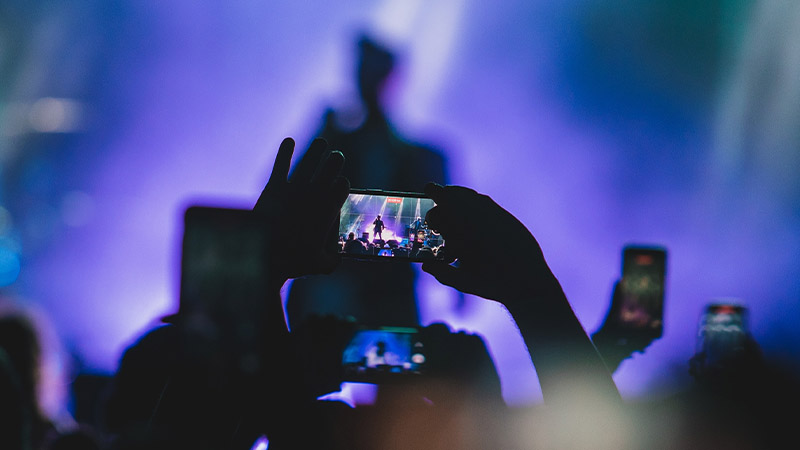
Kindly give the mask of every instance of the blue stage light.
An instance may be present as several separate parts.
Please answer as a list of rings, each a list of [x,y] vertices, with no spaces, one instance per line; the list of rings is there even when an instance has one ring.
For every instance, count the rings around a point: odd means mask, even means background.
[[[19,255],[15,252],[5,247],[0,247],[0,287],[11,285],[17,280],[21,269],[21,264]]]

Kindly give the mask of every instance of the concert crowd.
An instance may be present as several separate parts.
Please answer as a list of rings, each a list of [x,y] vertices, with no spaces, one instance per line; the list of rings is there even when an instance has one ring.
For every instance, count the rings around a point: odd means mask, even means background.
[[[357,40],[356,88],[363,118],[357,127],[343,127],[349,115],[326,109],[321,127],[301,152],[289,136],[280,143],[268,178],[255,204],[244,208],[207,207],[215,222],[185,222],[180,296],[173,311],[126,345],[114,373],[106,379],[69,380],[75,400],[73,417],[52,417],[44,408],[44,333],[22,309],[0,297],[0,450],[289,449],[375,450],[494,449],[794,449],[800,386],[797,368],[766,356],[748,328],[749,308],[733,301],[706,305],[694,352],[687,352],[683,371],[691,376],[691,385],[665,396],[631,401],[622,395],[613,376],[627,359],[659,357],[648,352],[664,333],[664,289],[669,247],[626,248],[624,268],[604,306],[606,317],[597,329],[589,330],[580,321],[543,247],[545,237],[489,193],[451,183],[444,151],[399,135],[382,101],[396,66],[395,54],[366,35]],[[542,403],[521,406],[507,403],[496,363],[509,349],[493,347],[480,334],[459,330],[444,320],[422,325],[417,305],[432,299],[420,298],[417,283],[422,275],[462,304],[467,295],[506,312],[505,331],[519,338],[541,391]],[[360,211],[351,198],[357,187],[414,194],[407,203],[366,198]],[[368,389],[372,397],[358,402],[346,397],[344,387]],[[502,234],[502,240],[487,236],[487,230]],[[420,210],[418,197],[432,204]]]

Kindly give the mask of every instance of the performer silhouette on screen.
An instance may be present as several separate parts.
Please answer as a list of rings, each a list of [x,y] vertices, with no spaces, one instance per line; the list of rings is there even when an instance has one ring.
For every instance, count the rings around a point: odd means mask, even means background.
[[[422,218],[421,217],[417,217],[417,219],[411,224],[410,229],[414,234],[415,236],[417,232],[418,232],[424,228],[424,222]]]
[[[383,240],[382,235],[382,230],[386,228],[385,227],[384,223],[381,218],[381,215],[378,215],[373,223],[374,228],[373,229],[373,235],[375,239],[378,239]]]

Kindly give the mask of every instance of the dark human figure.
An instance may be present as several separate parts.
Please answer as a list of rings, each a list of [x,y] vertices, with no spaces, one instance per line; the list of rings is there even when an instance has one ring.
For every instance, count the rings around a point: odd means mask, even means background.
[[[382,235],[382,231],[386,228],[384,223],[382,219],[381,220],[381,215],[377,215],[376,219],[373,222],[373,235],[374,239],[383,240]]]
[[[487,448],[623,448],[627,437],[619,432],[628,420],[621,397],[603,360],[574,314],[557,280],[548,267],[537,242],[524,225],[488,197],[467,188],[430,184],[425,192],[438,203],[427,215],[428,224],[448,241],[449,260],[423,262],[423,269],[442,283],[464,292],[502,303],[511,314],[526,344],[545,399],[545,407],[534,416],[515,417],[503,404],[493,366],[480,337],[453,333],[442,323],[424,327],[420,338],[425,344],[426,360],[431,361],[430,371],[416,382],[381,385],[376,405],[355,409],[358,448],[478,449]],[[520,246],[509,248],[481,240],[481,229],[506,229]]]
[[[430,261],[423,263],[422,269],[444,284],[464,292],[502,303],[511,314],[522,336],[537,374],[547,409],[536,429],[548,443],[548,448],[583,448],[590,442],[593,448],[612,448],[604,439],[617,439],[610,434],[599,434],[596,430],[613,430],[620,426],[624,410],[622,400],[605,363],[573,312],[557,279],[549,269],[538,243],[523,224],[488,197],[463,187],[429,184],[424,191],[438,204],[426,214],[427,224],[445,238],[449,261],[458,261],[457,266],[444,261]],[[485,229],[504,229],[516,245],[511,249],[479,238]],[[513,446],[528,445],[517,441]],[[516,430],[505,430],[512,435]]]
[[[182,314],[183,308],[166,319],[168,323],[148,331],[126,350],[114,378],[114,383],[106,408],[106,423],[113,436],[111,449],[195,448],[200,449],[249,449],[260,435],[267,435],[271,448],[336,448],[325,444],[320,417],[328,417],[314,402],[320,394],[308,381],[284,320],[280,291],[288,279],[313,274],[329,273],[339,264],[341,257],[330,245],[330,232],[349,190],[349,182],[339,175],[344,159],[340,152],[329,152],[324,140],[315,140],[295,167],[292,180],[287,180],[294,147],[293,139],[285,139],[280,146],[269,181],[253,209],[263,223],[268,242],[265,248],[269,270],[263,275],[266,282],[266,310],[259,319],[263,349],[255,355],[246,377],[241,376],[241,368],[234,365],[216,365],[210,348],[206,353],[188,353],[188,349],[199,349],[188,330],[202,330],[214,326],[214,317],[205,317],[199,322]],[[292,232],[299,232],[308,238],[299,243],[281,238]],[[221,348],[221,352],[238,350]]]
[[[350,232],[347,239],[344,244],[343,249],[344,253],[359,254],[363,254],[367,251],[364,243],[360,240],[355,238],[355,232]]]
[[[26,412],[29,434],[26,439],[34,449],[40,448],[49,439],[58,433],[55,424],[45,415],[40,406],[38,395],[38,390],[40,381],[41,345],[37,329],[32,321],[21,313],[12,312],[0,314],[0,349],[4,352],[17,380],[21,403]]]
[[[357,43],[357,63],[355,74],[359,105],[358,112],[326,110],[318,136],[325,138],[333,149],[340,150],[348,160],[342,172],[353,187],[419,193],[427,182],[447,183],[446,161],[442,151],[429,145],[412,142],[397,132],[387,115],[385,100],[385,86],[395,70],[397,57],[393,52],[369,37],[361,36]],[[293,281],[288,294],[287,315],[292,329],[311,314],[351,316],[362,322],[380,325],[417,325],[419,321],[415,291],[416,275],[411,263],[395,261],[391,264],[377,264],[346,259],[333,275],[328,277],[307,277]],[[374,291],[383,291],[381,302],[374,302]],[[392,289],[387,291],[384,284],[391,279]],[[354,125],[353,115],[361,117]]]
[[[11,450],[30,450],[31,428],[31,419],[30,408],[23,399],[23,395],[19,378],[13,365],[5,350],[0,349],[0,445]]]
[[[410,226],[409,231],[415,236],[417,232],[422,231],[424,226],[424,222],[421,217],[417,217],[417,218]]]
[[[689,372],[695,383],[682,391],[662,399],[631,405],[638,422],[650,425],[639,429],[645,433],[649,448],[688,448],[779,449],[792,447],[796,439],[796,415],[790,412],[800,401],[800,379],[796,366],[767,358],[749,332],[742,333],[730,324],[724,324],[720,329],[725,336],[715,336],[722,339],[712,345],[724,344],[724,352],[711,357],[703,331],[699,331],[699,349],[688,361]]]

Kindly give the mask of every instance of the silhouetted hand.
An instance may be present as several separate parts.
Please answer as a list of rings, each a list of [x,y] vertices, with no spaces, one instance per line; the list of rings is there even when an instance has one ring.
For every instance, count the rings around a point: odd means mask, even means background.
[[[344,162],[344,156],[339,151],[329,151],[325,139],[315,139],[303,157],[297,164],[290,178],[289,171],[295,144],[293,139],[287,138],[281,143],[270,178],[253,210],[267,217],[274,234],[271,240],[271,277],[281,284],[288,279],[312,274],[329,273],[336,269],[341,256],[327,244],[336,242],[330,233],[336,231],[339,212],[349,192],[349,181],[340,175]]]
[[[443,235],[448,257],[454,260],[452,264],[442,261],[424,262],[422,268],[444,284],[464,292],[502,302],[513,317],[525,342],[537,373],[545,402],[551,405],[559,405],[567,410],[584,408],[586,404],[620,405],[621,397],[602,359],[577,319],[557,280],[548,267],[538,243],[522,223],[487,196],[463,187],[428,184],[424,192],[438,204],[427,213],[428,224]],[[501,230],[512,244],[505,247],[485,237],[493,230]],[[604,413],[598,410],[592,415],[593,419],[602,417]]]
[[[616,282],[613,290],[611,302],[602,326],[592,335],[592,339],[611,372],[615,372],[622,361],[628,358],[635,352],[642,352],[658,337],[651,333],[644,333],[640,330],[634,329],[621,323],[619,319],[622,306],[622,289],[620,283]]]
[[[431,228],[441,233],[445,240],[446,255],[456,263],[450,264],[439,261],[424,262],[422,269],[435,277],[439,281],[460,291],[505,303],[529,298],[533,294],[560,288],[546,263],[538,243],[529,231],[519,220],[488,197],[468,188],[456,186],[441,186],[430,182],[424,192],[438,204],[428,212],[426,219]],[[501,230],[511,244],[507,246],[499,245],[494,241],[486,238],[490,230]]]
[[[420,341],[424,342],[426,359],[426,374],[423,378],[430,382],[427,387],[435,387],[424,395],[436,404],[445,404],[477,398],[487,403],[483,407],[490,408],[489,402],[495,405],[503,403],[500,382],[496,369],[483,340],[479,335],[462,332],[454,333],[446,324],[437,322],[422,328],[419,334]]]

